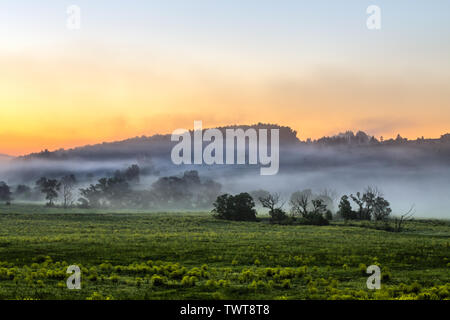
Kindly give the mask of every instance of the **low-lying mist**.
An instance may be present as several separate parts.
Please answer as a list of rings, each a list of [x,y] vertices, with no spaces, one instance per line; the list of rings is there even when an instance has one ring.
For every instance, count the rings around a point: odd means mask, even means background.
[[[183,177],[184,171],[197,170],[202,181],[211,181],[220,184],[217,193],[230,193],[249,192],[262,189],[272,192],[278,192],[286,202],[287,209],[290,195],[294,192],[306,189],[319,193],[326,189],[334,191],[336,197],[334,207],[336,211],[339,198],[344,194],[349,194],[364,190],[368,186],[375,186],[383,192],[385,198],[390,202],[394,215],[399,215],[409,210],[414,204],[416,217],[437,218],[450,218],[450,164],[444,159],[431,156],[424,151],[398,148],[394,150],[352,148],[297,147],[280,150],[280,169],[278,174],[271,176],[260,176],[259,166],[248,166],[242,165],[226,166],[186,165],[176,166],[171,163],[170,157],[163,156],[146,158],[132,157],[107,160],[68,159],[62,160],[27,159],[28,160],[10,159],[0,161],[0,181],[5,181],[13,192],[20,183],[34,188],[36,180],[43,176],[49,178],[58,179],[67,174],[75,174],[77,182],[75,200],[79,197],[79,188],[85,188],[91,184],[96,184],[101,177],[113,177],[117,170],[124,170],[132,164],[137,164],[140,168],[140,180],[131,187],[144,192],[151,189],[153,185],[163,177]],[[143,193],[139,196],[145,201],[149,194]],[[203,209],[211,209],[211,204],[204,203]],[[205,193],[207,189],[198,189],[198,193]],[[174,180],[172,185],[177,185],[178,181]],[[164,193],[159,193],[161,197],[166,197]],[[170,188],[163,192],[172,192]],[[193,208],[177,208],[189,210]],[[158,206],[158,210],[165,209]]]

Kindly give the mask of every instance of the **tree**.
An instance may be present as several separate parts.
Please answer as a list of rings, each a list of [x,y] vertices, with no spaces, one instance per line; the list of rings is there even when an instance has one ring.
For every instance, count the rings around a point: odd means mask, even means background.
[[[269,211],[273,211],[278,204],[280,200],[280,195],[277,193],[271,194],[269,193],[268,195],[260,197],[259,200],[262,206],[269,209]]]
[[[36,181],[36,184],[40,191],[46,195],[46,200],[48,200],[48,202],[46,205],[50,207],[54,206],[54,204],[53,200],[57,198],[58,196],[58,192],[60,189],[60,182],[54,179],[48,179],[44,177],[41,177],[40,179]]]
[[[76,184],[76,180],[75,175],[71,174],[66,176],[64,176],[60,181],[60,185],[62,186],[63,204],[63,208],[67,208],[73,205],[74,200],[73,199],[73,190]]]
[[[290,198],[291,212],[293,216],[300,216],[304,218],[306,218],[308,214],[308,212],[309,200],[313,193],[309,190],[304,190],[306,191],[297,192],[293,193]]]
[[[311,190],[307,189],[300,192],[296,192],[292,194],[290,201],[291,211],[294,216],[301,216],[300,222],[301,224],[316,225],[325,225],[329,224],[328,220],[332,220],[332,211],[328,208],[332,206],[332,201],[331,196],[327,195],[332,191],[324,191],[320,196],[314,196]]]
[[[94,208],[98,208],[102,206],[102,196],[103,194],[98,185],[94,185],[92,183],[89,187],[85,188],[81,188],[79,189],[81,197],[78,200],[79,204],[77,205],[81,208],[86,208],[90,207]]]
[[[362,200],[364,204],[364,208],[365,218],[369,220],[374,219],[374,209],[378,199],[383,197],[382,193],[378,188],[369,186],[370,187],[367,187],[362,196]]]
[[[220,219],[239,221],[252,221],[256,220],[256,215],[255,204],[250,194],[246,193],[241,193],[234,196],[233,195],[225,194],[218,196],[216,200],[213,204],[214,208],[212,212],[213,212],[214,216]]]
[[[10,188],[8,184],[7,184],[3,181],[1,181],[0,184],[0,201],[5,201],[5,202],[8,206],[12,200]]]
[[[134,164],[128,168],[125,172],[124,175],[126,180],[130,182],[137,183],[139,183],[140,179],[140,169],[138,165]]]
[[[368,186],[362,195],[358,191],[356,195],[357,196],[351,195],[352,200],[358,205],[359,209],[356,214],[356,218],[360,220],[373,220],[377,221],[384,220],[389,216],[392,211],[389,203],[384,197],[382,193],[378,188]]]
[[[346,221],[356,219],[356,212],[353,211],[350,203],[349,198],[347,195],[343,195],[341,198],[339,205],[339,209],[338,214]]]
[[[327,209],[326,205],[322,202],[324,201],[320,199],[315,199],[311,201],[313,207],[312,214],[324,216],[323,215],[326,213]]]
[[[232,220],[234,212],[233,213],[234,208],[232,208],[233,205],[232,196],[228,194],[225,194],[218,196],[216,200],[213,204],[214,208],[212,212],[218,218],[228,220]]]
[[[117,169],[114,173],[114,178],[121,179],[131,183],[139,183],[140,179],[140,168],[137,164],[133,164],[124,171],[118,170]]]
[[[91,185],[87,188],[81,188],[80,193],[83,198],[78,199],[80,205],[84,205],[88,202],[90,207],[95,207],[110,206],[123,207],[129,204],[129,197],[131,194],[131,190],[128,182],[121,176],[116,175],[111,178],[103,178],[99,179],[96,185]],[[85,202],[82,199],[86,200]]]
[[[290,220],[287,215],[285,211],[280,208],[276,208],[270,211],[269,212],[271,219],[272,222],[277,222],[279,223],[284,221],[288,221]]]
[[[394,221],[394,231],[397,232],[401,232],[403,229],[403,224],[405,221],[409,221],[413,220],[414,210],[414,206],[415,205],[411,206],[410,210],[404,214],[399,217],[401,218],[395,218]]]
[[[331,220],[332,216],[330,218],[331,211],[327,210],[326,206],[321,199],[314,199],[311,201],[312,205],[312,211],[308,212],[308,213],[304,219],[303,218],[304,223],[314,225],[326,225],[330,224],[328,220]]]
[[[358,220],[370,220],[370,216],[368,217],[364,207],[364,201],[362,196],[360,192],[358,192],[357,191],[356,196],[352,194],[350,196],[352,199],[357,205],[358,206],[357,217]]]
[[[234,204],[234,209],[235,211],[234,216],[239,220],[252,221],[256,220],[256,210],[254,209],[255,205],[255,204],[250,194],[246,193],[241,193],[237,195],[235,195],[233,200]]]
[[[280,195],[277,193],[271,194],[269,193],[268,195],[260,197],[259,200],[260,201],[262,206],[265,208],[269,209],[269,213],[272,222],[280,222],[284,220],[286,220],[287,216],[284,210],[281,209],[283,205],[284,204],[278,205],[280,201]]]
[[[201,179],[197,171],[187,171],[180,177],[176,176],[162,177],[152,184],[152,192],[159,205],[165,208],[179,208],[188,209],[209,208],[220,193],[221,185],[218,183],[210,179]]]
[[[378,196],[375,200],[373,208],[373,217],[375,221],[379,221],[386,220],[392,211],[390,207],[390,203],[382,197]]]

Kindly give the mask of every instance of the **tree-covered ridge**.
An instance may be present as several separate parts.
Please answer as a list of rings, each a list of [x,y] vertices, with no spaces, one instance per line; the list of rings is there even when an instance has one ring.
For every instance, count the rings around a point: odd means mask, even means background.
[[[120,141],[110,142],[106,142],[69,149],[60,149],[52,151],[46,150],[36,153],[32,153],[18,158],[28,160],[35,159],[58,160],[84,158],[118,158],[141,157],[159,157],[166,156],[170,151],[174,143],[170,140],[171,134],[156,134],[151,136],[134,137]],[[382,137],[375,137],[363,131],[348,131],[331,136],[325,136],[315,140],[308,138],[302,141],[298,136],[298,132],[288,126],[266,123],[258,123],[251,125],[232,125],[215,128],[225,134],[226,129],[253,129],[257,130],[262,129],[280,129],[280,145],[293,146],[297,145],[338,146],[344,145],[357,146],[410,146],[419,148],[429,146],[433,148],[446,148],[450,149],[450,133],[444,134],[438,139],[420,137],[414,140],[409,140],[398,134],[395,139],[385,139]]]

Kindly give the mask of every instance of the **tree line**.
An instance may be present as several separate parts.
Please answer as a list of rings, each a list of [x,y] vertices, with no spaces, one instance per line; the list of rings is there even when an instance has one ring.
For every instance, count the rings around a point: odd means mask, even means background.
[[[34,188],[24,185],[18,185],[14,194],[19,200],[39,200],[45,198],[47,207],[80,208],[131,208],[154,209],[180,209],[189,210],[210,208],[213,201],[220,193],[221,185],[210,179],[201,179],[197,171],[187,171],[181,176],[160,177],[148,188],[139,184],[140,180],[140,169],[138,165],[133,165],[122,171],[117,169],[112,176],[99,178],[97,182],[81,187],[75,175],[69,174],[57,179],[42,177],[35,182]],[[10,187],[4,182],[0,182],[0,200],[10,204],[13,199],[13,194]]]
[[[293,224],[328,225],[334,216],[346,220],[363,220],[386,221],[392,211],[389,203],[378,189],[373,187],[369,187],[362,193],[357,191],[356,195],[343,195],[340,200],[337,212],[333,216],[332,207],[333,201],[332,196],[328,191],[320,195],[314,195],[309,189],[295,192],[291,195],[289,202],[289,211],[284,210],[285,201],[281,201],[281,196],[277,193],[270,193],[264,190],[260,190],[249,193],[244,192],[236,195],[224,194],[219,196],[213,204],[214,208],[212,212],[214,216],[220,219],[239,221],[256,221],[256,201],[258,201],[262,207],[268,209],[271,223],[286,224]]]
[[[326,189],[321,194],[315,194],[309,189],[293,192],[288,201],[282,201],[280,194],[262,190],[240,193],[236,195],[220,194],[221,184],[209,179],[201,179],[197,171],[187,171],[181,176],[161,177],[152,184],[150,189],[137,189],[140,179],[140,170],[137,165],[133,165],[123,171],[117,170],[113,176],[100,178],[96,183],[78,189],[79,196],[76,203],[76,193],[77,180],[74,174],[65,175],[59,179],[50,179],[43,177],[36,181],[34,191],[38,190],[47,199],[46,206],[51,207],[58,205],[64,208],[76,207],[81,208],[130,208],[159,209],[163,210],[172,209],[195,210],[213,207],[212,213],[216,218],[237,221],[257,221],[257,215],[256,204],[267,209],[271,223],[283,224],[327,225],[335,218],[342,219],[346,222],[351,221],[387,221],[392,213],[390,204],[379,189],[375,187],[367,187],[364,191],[342,196],[339,201],[337,211],[332,207],[337,198],[336,193]],[[13,199],[10,187],[3,180],[0,184],[0,200],[10,204]],[[401,231],[405,222],[412,218],[411,210],[394,220],[393,231]],[[33,189],[24,185],[18,185],[14,194],[31,196]],[[60,204],[56,203],[57,199],[61,199]],[[283,208],[288,202],[288,209]]]

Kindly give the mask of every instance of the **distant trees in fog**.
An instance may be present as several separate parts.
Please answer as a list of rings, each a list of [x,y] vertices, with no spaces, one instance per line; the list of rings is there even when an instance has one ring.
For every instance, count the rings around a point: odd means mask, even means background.
[[[221,185],[213,180],[201,178],[197,171],[187,171],[181,176],[160,177],[148,189],[139,184],[141,171],[138,165],[134,164],[124,170],[117,170],[109,177],[102,177],[95,182],[83,187],[74,174],[67,174],[58,179],[54,178],[42,177],[35,182],[34,188],[21,184],[17,185],[14,192],[14,197],[22,201],[38,201],[43,198],[47,199],[46,206],[53,207],[59,205],[64,208],[76,207],[83,208],[130,208],[160,210],[171,209],[193,210],[210,208],[216,198],[220,193]],[[4,182],[0,182],[0,200],[9,203],[12,199],[12,193],[9,186]]]
[[[88,208],[98,208],[111,206],[118,207],[122,207],[126,206],[131,192],[129,181],[124,177],[116,173],[114,177],[108,178],[100,178],[97,183],[89,185],[87,188],[81,188],[79,202],[81,207]]]
[[[4,182],[5,181],[0,181],[0,201],[4,201],[6,204],[10,204],[10,202],[12,199],[11,195],[12,195],[9,185]]]
[[[221,188],[220,184],[210,179],[201,179],[197,171],[186,171],[181,177],[173,176],[159,178],[152,186],[150,190],[151,198],[154,201],[153,206],[164,208],[182,208],[186,209],[209,208],[213,202],[220,193]]]
[[[221,185],[209,179],[201,179],[197,171],[186,171],[181,177],[177,176],[162,177],[152,184],[151,188],[142,190],[134,189],[133,185],[139,181],[139,167],[135,165],[123,172],[118,171],[112,178],[103,178],[99,179],[97,184],[92,184],[86,188],[80,188],[80,194],[79,205],[86,208],[90,207],[95,208],[107,207],[130,208],[167,209],[197,209],[210,207],[221,189]]]
[[[8,204],[12,201],[13,197],[20,200],[36,200],[36,191],[45,196],[47,206],[55,206],[57,199],[62,199],[60,204],[64,209],[76,206],[80,208],[134,208],[158,210],[178,209],[187,210],[199,210],[214,207],[213,214],[219,218],[229,220],[245,220],[250,221],[256,219],[256,201],[262,207],[267,209],[272,223],[288,224],[295,223],[299,224],[326,225],[333,219],[334,203],[337,198],[336,192],[327,189],[315,195],[310,189],[293,192],[288,200],[289,210],[283,210],[285,203],[278,193],[271,193],[265,190],[259,190],[233,195],[226,194],[220,195],[221,185],[210,179],[201,179],[197,171],[187,171],[179,176],[160,177],[148,188],[143,188],[140,184],[140,169],[138,165],[133,165],[124,170],[116,170],[112,176],[100,178],[96,183],[77,189],[78,182],[75,174],[68,174],[59,179],[51,179],[43,177],[36,181],[35,188],[20,184],[15,189],[14,194],[6,182],[0,182],[0,200]],[[340,199],[336,216],[346,221],[353,220],[359,220],[386,221],[392,212],[390,204],[384,197],[380,190],[374,187],[367,187],[363,192],[347,195],[343,195]],[[399,220],[397,229],[401,229],[402,222],[409,217],[406,215]],[[74,201],[79,194],[78,203]]]
[[[60,189],[61,184],[58,180],[54,179],[48,179],[45,177],[41,177],[40,179],[36,181],[36,185],[39,190],[45,195],[45,199],[49,201],[45,204],[50,207],[52,207],[55,205],[54,200],[58,197],[58,193]]]

